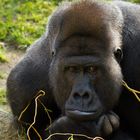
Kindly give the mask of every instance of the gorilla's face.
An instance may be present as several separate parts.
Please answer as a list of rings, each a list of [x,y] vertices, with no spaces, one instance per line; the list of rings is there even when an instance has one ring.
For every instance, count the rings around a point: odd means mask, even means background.
[[[104,112],[105,112],[113,108],[117,101],[119,97],[121,80],[122,78],[120,67],[114,55],[114,51],[109,49],[109,42],[106,42],[94,39],[92,36],[74,35],[69,38],[63,42],[62,42],[60,47],[56,55],[53,59],[51,64],[50,71],[51,76],[50,77],[51,83],[53,87],[53,90],[56,101],[62,110],[63,113],[70,117],[74,119],[83,120],[90,120],[95,119]]]
[[[54,96],[58,105],[61,109],[63,114],[78,120],[90,120],[96,118],[103,113],[113,108],[118,100],[120,93],[120,89],[122,77],[121,70],[117,59],[121,57],[120,49],[122,37],[121,36],[122,16],[119,11],[114,7],[112,10],[112,6],[104,4],[83,1],[79,7],[79,3],[72,5],[68,5],[60,10],[61,8],[55,12],[50,21],[48,28],[50,35],[52,35],[50,38],[50,49],[55,51],[55,55],[53,56],[50,68],[50,74],[49,74]]]

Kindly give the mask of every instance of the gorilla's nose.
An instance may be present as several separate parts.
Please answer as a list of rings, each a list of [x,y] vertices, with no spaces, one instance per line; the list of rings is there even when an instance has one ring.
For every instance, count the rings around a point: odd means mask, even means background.
[[[84,99],[88,99],[90,97],[89,92],[82,92],[84,93],[75,92],[73,95],[74,99],[77,100],[81,98]]]
[[[77,90],[79,89],[75,90],[72,92],[73,99],[76,101],[81,101],[79,100],[84,101],[86,101],[87,104],[90,100],[91,102],[92,97],[92,93],[90,89],[85,89],[79,90],[81,89]]]

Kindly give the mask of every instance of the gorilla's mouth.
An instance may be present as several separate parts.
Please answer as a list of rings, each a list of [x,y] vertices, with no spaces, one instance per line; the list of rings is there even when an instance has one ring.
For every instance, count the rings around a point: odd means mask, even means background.
[[[66,115],[71,118],[75,120],[84,121],[94,120],[99,116],[100,112],[96,110],[96,111],[87,112],[76,110],[66,110]]]

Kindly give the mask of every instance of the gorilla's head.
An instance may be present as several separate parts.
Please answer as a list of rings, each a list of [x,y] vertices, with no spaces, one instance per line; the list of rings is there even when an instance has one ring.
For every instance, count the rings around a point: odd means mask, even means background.
[[[121,36],[122,24],[123,22],[121,12],[114,6],[108,4],[97,2],[89,1],[85,1],[72,3],[65,3],[60,6],[53,14],[50,20],[48,27],[48,35],[50,48],[52,55],[52,60],[50,68],[50,81],[53,89],[53,93],[55,98],[58,105],[61,109],[63,113],[70,117],[74,119],[85,120],[90,120],[98,118],[98,116],[107,111],[113,108],[117,102],[120,94],[120,90],[122,77],[121,71],[119,63],[121,56]]]

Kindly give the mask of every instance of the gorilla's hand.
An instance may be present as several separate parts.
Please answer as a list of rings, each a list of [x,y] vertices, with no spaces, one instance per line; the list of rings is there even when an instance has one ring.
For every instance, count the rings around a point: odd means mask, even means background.
[[[82,134],[93,137],[98,136],[107,136],[109,135],[119,127],[119,118],[115,113],[111,112],[108,113],[103,115],[97,120],[95,121],[90,121],[80,122],[73,120],[70,118],[66,116],[64,116],[55,121],[50,127],[49,129],[51,134],[58,133],[69,133],[78,134]],[[70,136],[55,136],[54,135],[53,140],[58,139],[64,140]],[[80,140],[82,139],[81,137]]]
[[[97,122],[97,127],[99,131],[102,136],[107,136],[111,134],[111,133],[119,128],[120,123],[119,118],[114,112],[110,111],[110,112],[106,114],[101,116]]]

